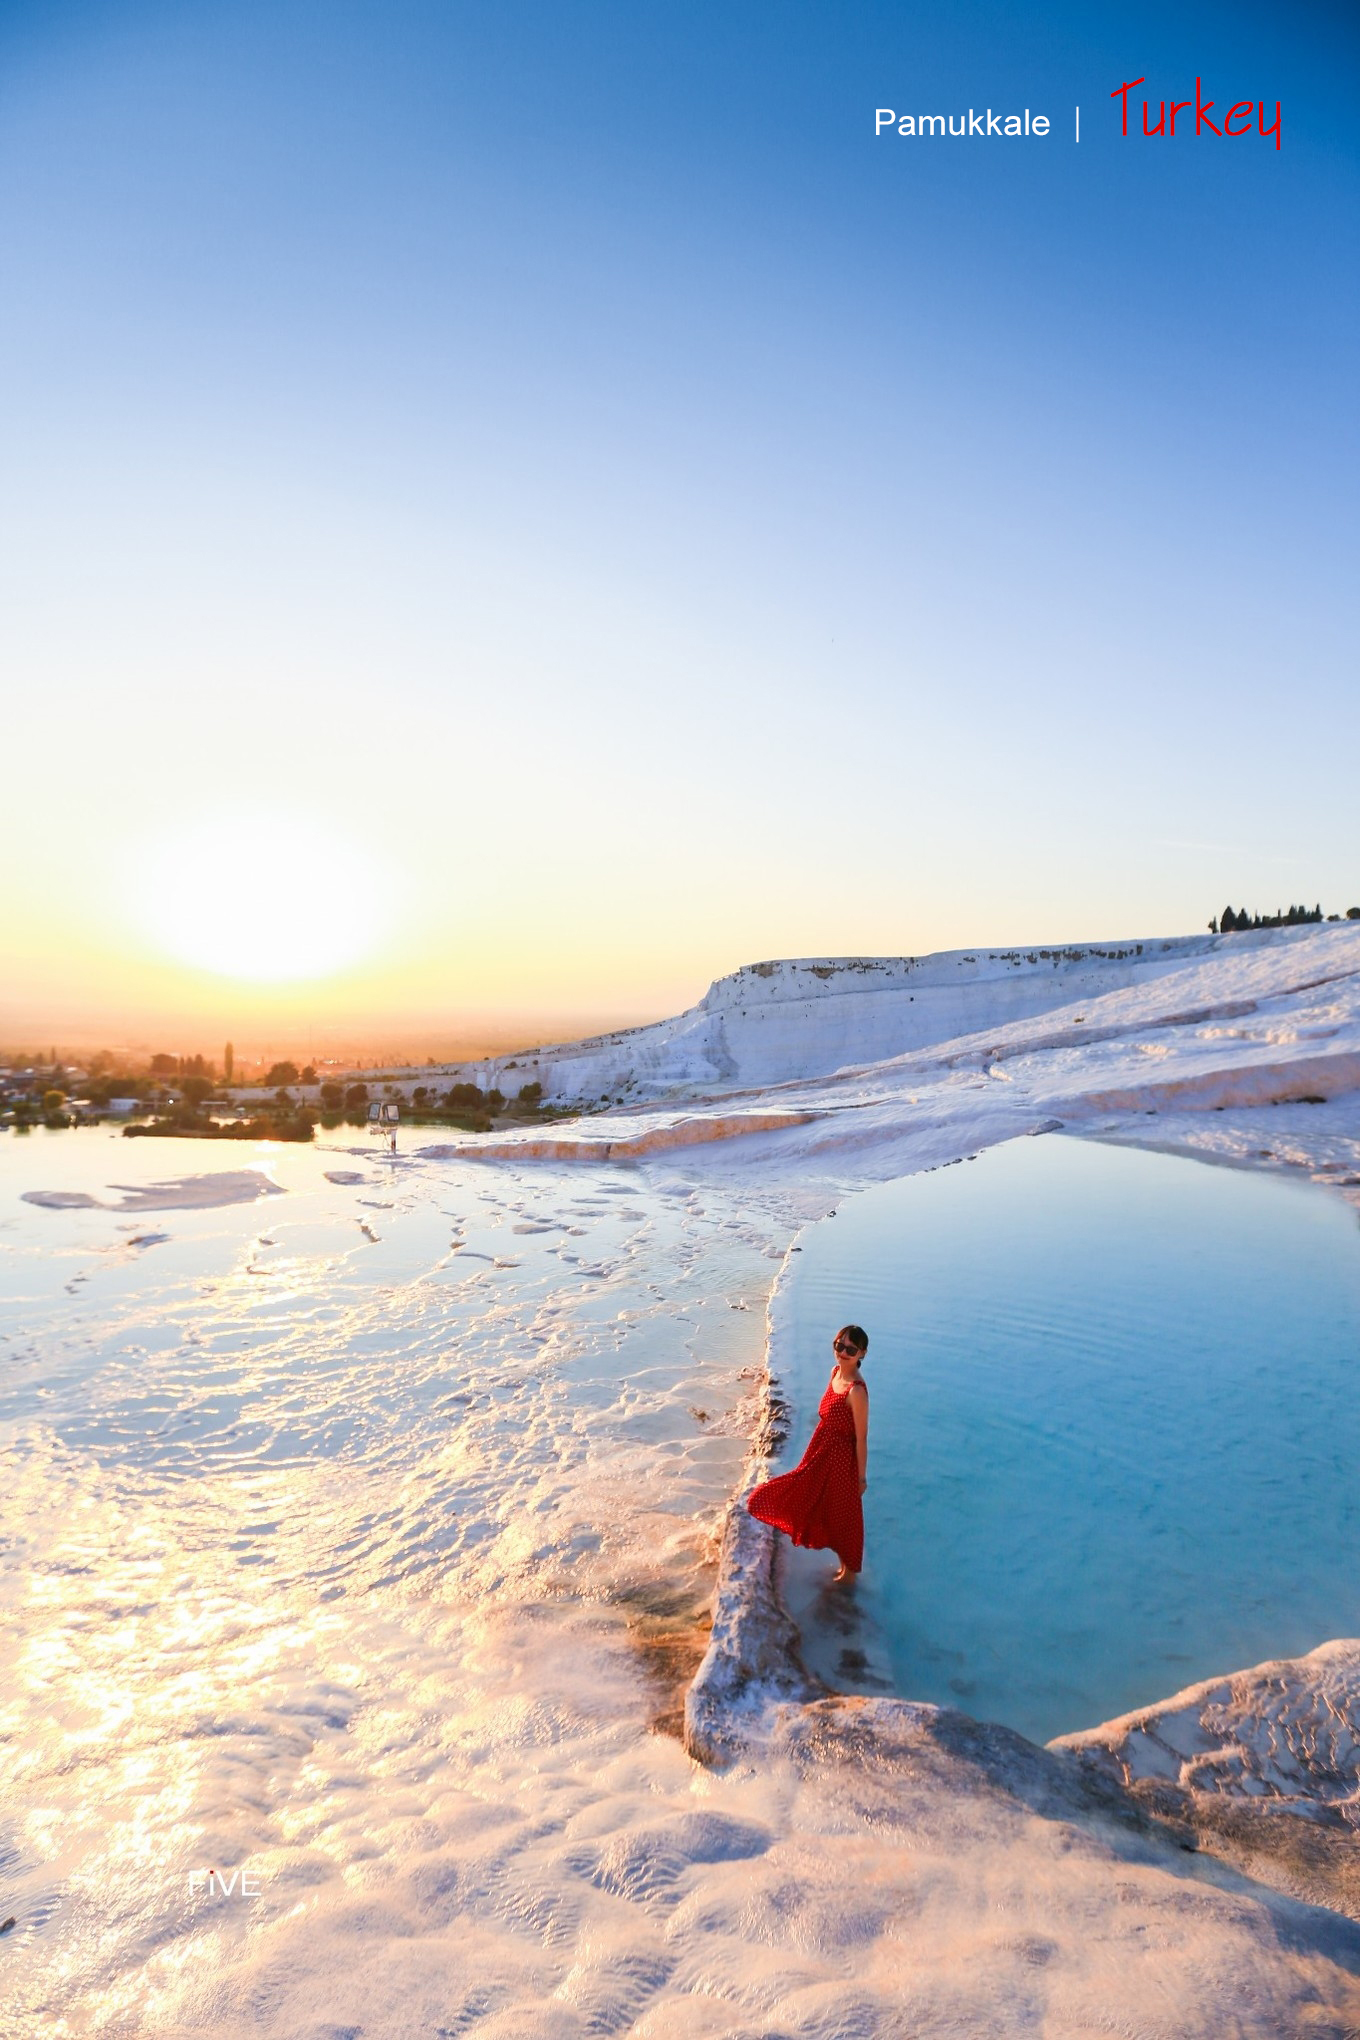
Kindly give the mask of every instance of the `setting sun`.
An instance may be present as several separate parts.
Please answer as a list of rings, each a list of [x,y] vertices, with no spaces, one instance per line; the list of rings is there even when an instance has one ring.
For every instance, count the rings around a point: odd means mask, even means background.
[[[141,848],[129,880],[130,904],[136,921],[165,955],[224,977],[264,984],[323,977],[357,964],[377,949],[384,932],[379,903],[384,890],[376,861],[319,821],[258,812],[218,815],[161,835]]]

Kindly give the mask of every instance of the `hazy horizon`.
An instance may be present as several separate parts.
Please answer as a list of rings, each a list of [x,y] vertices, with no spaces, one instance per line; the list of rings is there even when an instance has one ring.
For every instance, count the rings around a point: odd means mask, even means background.
[[[297,1007],[297,993],[270,1019],[232,1030],[229,1020],[219,1018],[215,1031],[207,1015],[90,1016],[78,1023],[56,1020],[19,1027],[0,1023],[0,1056],[44,1057],[53,1046],[74,1056],[106,1050],[134,1059],[158,1053],[201,1054],[220,1067],[224,1043],[230,1039],[237,1067],[283,1059],[384,1065],[471,1061],[639,1026],[672,1017],[696,1005],[714,982],[747,964],[791,959],[750,955],[713,974],[676,1004],[653,1009],[495,1012],[430,1016],[425,1022],[375,1023],[368,1029],[307,1017]],[[1052,929],[947,944],[947,950],[1028,949],[1164,940],[1209,932],[1207,920],[1200,928],[1133,928],[1071,934]],[[806,951],[815,956],[928,955],[931,951]],[[1342,917],[1346,908],[1323,901],[1324,912]],[[222,1014],[234,1010],[224,1001]]]
[[[299,1063],[324,1061],[377,1067],[404,1064],[470,1062],[637,1025],[665,1015],[627,1016],[550,1016],[527,1014],[489,1018],[480,1026],[374,1030],[373,1034],[280,1026],[271,1032],[256,1029],[246,1034],[208,1033],[203,1022],[180,1026],[171,1019],[159,1025],[122,1028],[91,1023],[77,1027],[30,1028],[27,1032],[0,1033],[0,1060],[46,1061],[55,1047],[57,1060],[79,1060],[104,1051],[133,1064],[163,1052],[186,1057],[201,1054],[221,1072],[225,1044],[230,1040],[237,1070],[288,1058]]]

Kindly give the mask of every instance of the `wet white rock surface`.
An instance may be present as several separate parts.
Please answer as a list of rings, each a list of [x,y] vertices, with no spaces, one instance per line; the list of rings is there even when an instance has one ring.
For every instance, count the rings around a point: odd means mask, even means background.
[[[1294,1765],[1290,1792],[1207,1790],[1203,1782],[1261,1762],[1250,1683],[1212,1724],[1219,1743],[1184,1751],[1187,1700],[1050,1752],[946,1710],[791,1692],[786,1629],[720,1694],[720,1768],[693,1761],[674,1732],[677,1698],[706,1641],[702,1620],[729,1498],[742,1482],[768,1286],[797,1234],[851,1188],[1053,1123],[1314,1177],[1354,1203],[1360,1186],[1360,929],[1198,945],[1164,973],[1036,1017],[980,1010],[967,1037],[775,1090],[582,1121],[583,1152],[480,1160],[278,1150],[251,1156],[277,1192],[268,1208],[182,1206],[147,1252],[106,1208],[23,1204],[24,1189],[103,1198],[139,1169],[97,1132],[5,1141],[0,1160],[5,1547],[0,1703],[5,1789],[0,1851],[4,2030],[26,2035],[511,2036],[1060,2035],[1343,2035],[1360,2027],[1360,1938],[1346,1876],[1355,1846],[1346,1793],[1320,1791],[1323,1718],[1350,1726],[1352,1645],[1297,1660],[1273,1720]],[[1125,1777],[1125,1757],[1155,1737],[1179,1758],[1175,1776]],[[256,1895],[208,1897],[188,1873],[252,1871]],[[733,1600],[719,1600],[715,1636],[731,1652],[753,1645]],[[782,1618],[749,1550],[740,1607]],[[359,1233],[358,1189],[388,1200],[376,1241]],[[1326,1744],[1326,1777],[1347,1777],[1340,1727]]]

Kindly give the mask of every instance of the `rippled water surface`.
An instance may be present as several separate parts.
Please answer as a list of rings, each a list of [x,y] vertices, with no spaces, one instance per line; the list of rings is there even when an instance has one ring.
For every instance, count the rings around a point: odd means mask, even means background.
[[[795,1554],[789,1591],[818,1665],[840,1684],[892,1687],[1048,1738],[1166,1696],[1194,1680],[1360,1632],[1360,1228],[1348,1206],[1311,1187],[1150,1153],[1051,1136],[1012,1142],[973,1161],[864,1192],[805,1235],[794,1291],[793,1430],[786,1458],[798,1457],[830,1366],[830,1333],[846,1319],[868,1328],[872,1426],[866,1565],[856,1611],[822,1591],[827,1560]]]

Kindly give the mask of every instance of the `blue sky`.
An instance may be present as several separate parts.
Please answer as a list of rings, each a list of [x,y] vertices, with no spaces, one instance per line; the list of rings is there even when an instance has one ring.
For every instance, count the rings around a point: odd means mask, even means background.
[[[373,861],[392,905],[363,969],[307,995],[336,1014],[663,1011],[753,956],[1181,932],[1221,905],[1360,900],[1355,792],[1356,159],[1360,22],[1342,6],[231,7],[6,7],[0,14],[0,652],[14,685],[13,740],[60,769],[12,775],[4,854],[19,887],[10,1018],[216,1007],[222,987],[146,935],[136,879],[205,812],[246,832],[285,808]],[[1197,73],[1215,102],[1282,101],[1282,141],[1120,138],[1115,86],[1146,74],[1131,100],[1192,97]],[[1023,142],[873,138],[873,113],[990,107],[1048,113],[1053,133]],[[275,900],[232,900],[235,912],[303,911],[283,867]]]

